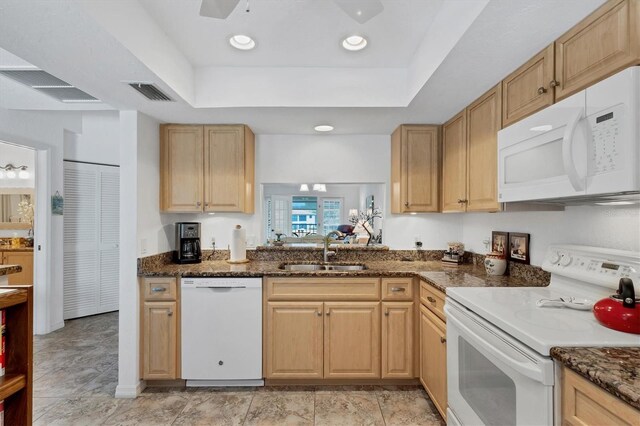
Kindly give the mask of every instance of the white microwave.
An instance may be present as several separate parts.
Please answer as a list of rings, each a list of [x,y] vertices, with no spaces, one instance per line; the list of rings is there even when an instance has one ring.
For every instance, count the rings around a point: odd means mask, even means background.
[[[606,199],[606,196],[636,198],[640,191],[640,67],[636,66],[627,69],[526,118],[498,132],[498,201],[506,202],[544,200],[553,201],[592,199]]]

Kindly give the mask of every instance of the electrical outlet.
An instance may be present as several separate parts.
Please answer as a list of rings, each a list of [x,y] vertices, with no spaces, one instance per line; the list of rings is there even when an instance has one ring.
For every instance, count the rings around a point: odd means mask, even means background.
[[[146,255],[148,251],[147,244],[148,246],[148,242],[146,238],[142,238],[140,241],[140,255]]]
[[[414,238],[414,246],[416,250],[421,250],[423,245],[422,241],[421,236],[417,235]]]
[[[211,247],[214,248],[215,248],[216,242],[216,241],[215,237],[211,237]]]

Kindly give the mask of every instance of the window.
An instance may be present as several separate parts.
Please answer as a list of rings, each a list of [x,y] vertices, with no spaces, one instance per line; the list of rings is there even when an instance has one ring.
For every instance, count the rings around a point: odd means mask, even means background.
[[[303,236],[312,233],[317,233],[318,229],[318,197],[293,196],[291,204],[291,233],[299,236]]]
[[[332,231],[337,230],[338,226],[342,224],[342,199],[336,198],[322,198],[322,224],[323,236]]]

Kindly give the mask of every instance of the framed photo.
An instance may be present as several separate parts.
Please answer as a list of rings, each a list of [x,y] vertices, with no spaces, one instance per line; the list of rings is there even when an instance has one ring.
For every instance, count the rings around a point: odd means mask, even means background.
[[[493,231],[492,230],[491,251],[500,253],[504,255],[505,259],[509,258],[508,242],[508,238],[509,234],[507,232]]]
[[[529,241],[530,235],[525,233],[509,233],[509,258],[511,261],[518,262],[526,264],[530,264]]]
[[[63,215],[64,205],[64,200],[63,198],[57,190],[56,193],[51,197],[52,215]]]

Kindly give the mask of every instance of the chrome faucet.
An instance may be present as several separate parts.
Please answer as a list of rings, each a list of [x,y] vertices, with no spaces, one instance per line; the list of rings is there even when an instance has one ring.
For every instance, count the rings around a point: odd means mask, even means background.
[[[342,237],[343,235],[342,233],[336,230],[329,232],[324,238],[323,262],[328,262],[329,257],[331,256],[335,256],[336,255],[336,251],[330,251],[329,248],[329,243],[331,239],[331,236]]]

